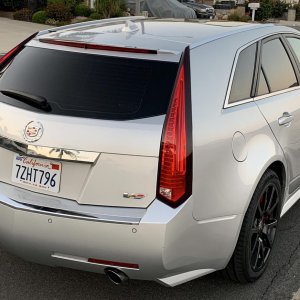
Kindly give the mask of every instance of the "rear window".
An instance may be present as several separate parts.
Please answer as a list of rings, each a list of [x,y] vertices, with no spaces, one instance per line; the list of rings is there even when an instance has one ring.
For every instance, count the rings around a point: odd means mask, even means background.
[[[150,117],[165,114],[169,104],[178,69],[178,63],[103,56],[60,51],[30,47],[26,47],[12,62],[2,75],[0,79],[0,90],[14,90],[46,98],[52,109],[49,114],[115,120],[126,120]],[[0,93],[0,101],[19,107],[35,111],[37,109]]]

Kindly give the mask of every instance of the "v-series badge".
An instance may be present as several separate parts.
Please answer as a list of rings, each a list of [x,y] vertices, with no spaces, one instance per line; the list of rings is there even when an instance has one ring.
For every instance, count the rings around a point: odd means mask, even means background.
[[[138,193],[134,193],[130,194],[128,193],[123,193],[123,198],[132,199],[141,199],[145,198],[146,195]]]

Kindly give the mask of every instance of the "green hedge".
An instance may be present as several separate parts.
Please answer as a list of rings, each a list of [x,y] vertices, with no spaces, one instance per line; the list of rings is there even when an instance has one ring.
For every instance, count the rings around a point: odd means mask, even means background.
[[[31,21],[32,19],[32,17],[33,11],[27,8],[23,8],[23,9],[17,11],[13,14],[13,18],[16,20],[25,21]]]
[[[276,1],[270,0],[261,0],[260,4],[260,8],[257,12],[256,17],[257,20],[265,21],[270,18],[278,18],[282,17],[283,13],[287,10],[288,6],[289,5],[285,2],[280,0],[274,0]]]
[[[101,19],[101,15],[99,13],[95,12],[91,14],[90,17],[91,19],[96,20]]]
[[[123,16],[125,11],[126,11],[126,6],[124,1],[122,0],[96,0],[95,4],[96,10],[103,18],[108,18],[119,17]]]
[[[73,16],[72,15],[70,8],[65,5],[66,4],[62,4],[56,3],[58,4],[51,4],[47,6],[46,11],[47,17],[50,19],[52,19],[63,22],[67,22],[70,21]]]
[[[48,18],[46,11],[37,11],[37,12],[33,14],[32,19],[33,22],[38,23],[45,24],[45,23]]]
[[[89,17],[91,14],[91,9],[86,5],[82,3],[75,6],[75,14],[76,16],[80,16]]]

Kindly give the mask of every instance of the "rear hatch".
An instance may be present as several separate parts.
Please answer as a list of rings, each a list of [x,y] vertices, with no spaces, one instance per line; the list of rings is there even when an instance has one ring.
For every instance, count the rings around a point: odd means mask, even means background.
[[[161,137],[164,121],[171,97],[179,66],[178,61],[156,60],[153,54],[144,55],[140,58],[126,55],[118,56],[118,52],[109,55],[86,51],[82,53],[66,47],[34,47],[26,46],[0,74],[0,181],[24,189],[53,196],[74,200],[81,204],[127,207],[147,207],[156,197],[157,175]],[[40,101],[47,101],[48,109],[39,106]]]

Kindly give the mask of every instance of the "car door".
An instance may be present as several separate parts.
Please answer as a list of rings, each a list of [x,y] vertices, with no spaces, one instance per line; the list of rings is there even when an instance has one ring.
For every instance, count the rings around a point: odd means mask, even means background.
[[[263,40],[260,44],[260,60],[258,66],[258,77],[256,89],[256,95],[255,100],[260,110],[269,124],[275,136],[282,148],[284,152],[288,166],[288,170],[289,186],[288,190],[290,194],[294,193],[300,186],[300,100],[299,77],[299,72],[296,65],[296,61],[288,45],[282,36],[277,35]]]

